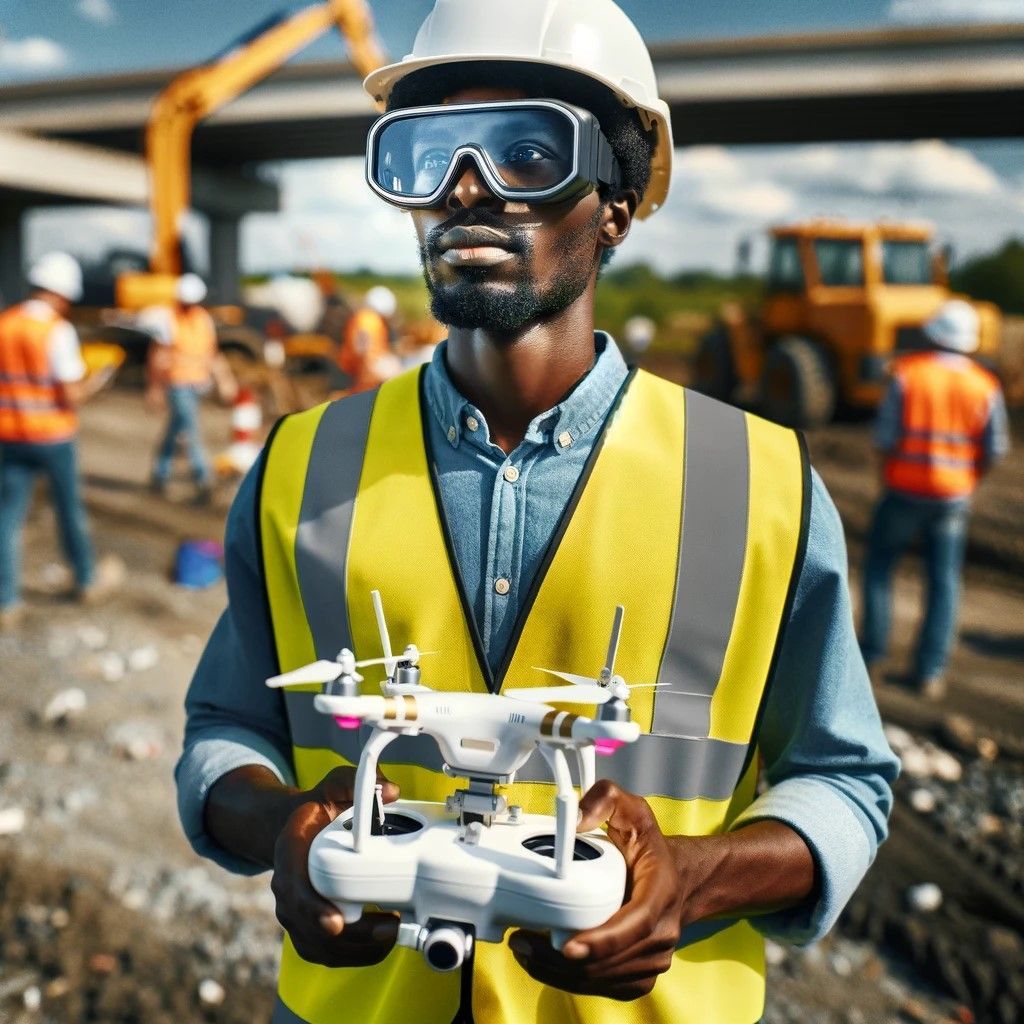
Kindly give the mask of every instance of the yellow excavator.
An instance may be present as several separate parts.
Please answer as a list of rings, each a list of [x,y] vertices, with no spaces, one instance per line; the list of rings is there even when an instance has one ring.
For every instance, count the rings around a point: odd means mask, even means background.
[[[146,130],[146,157],[151,179],[150,202],[154,231],[148,271],[127,270],[115,275],[114,290],[116,307],[126,313],[173,301],[175,280],[183,270],[181,224],[191,202],[191,142],[194,129],[202,121],[278,69],[298,51],[335,26],[346,42],[353,65],[363,77],[387,61],[376,36],[371,13],[366,0],[326,0],[263,24],[228,51],[212,61],[179,74],[155,99]],[[222,346],[239,348],[256,357],[261,335],[246,325],[246,310],[235,305],[212,308]],[[120,330],[100,332],[97,336],[130,344],[132,332],[122,321]]]

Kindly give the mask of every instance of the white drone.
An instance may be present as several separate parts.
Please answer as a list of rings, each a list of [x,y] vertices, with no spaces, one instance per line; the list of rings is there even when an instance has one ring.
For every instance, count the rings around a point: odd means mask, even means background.
[[[578,799],[566,754],[574,755],[583,792],[595,783],[595,754],[609,755],[641,734],[628,709],[629,686],[613,672],[624,608],[616,608],[605,666],[596,678],[543,668],[571,685],[510,689],[498,694],[435,691],[420,683],[419,659],[427,655],[411,643],[401,655],[393,655],[379,593],[371,592],[384,656],[357,662],[352,651],[344,648],[334,661],[323,660],[266,680],[271,688],[321,682],[325,689],[313,699],[315,708],[346,730],[373,727],[363,746],[357,769],[354,806],[321,831],[310,849],[309,872],[314,889],[341,909],[346,922],[358,920],[367,904],[401,913],[398,943],[420,950],[435,970],[454,970],[472,950],[473,939],[500,943],[507,927],[520,926],[549,931],[557,949],[575,932],[602,923],[621,905],[626,881],[623,857],[600,831],[577,836]],[[442,803],[400,800],[384,807],[375,778],[381,752],[398,737],[422,734],[432,736],[441,752],[445,774],[470,780]],[[509,783],[537,748],[551,770],[556,791],[554,817],[525,814],[494,791],[496,785]],[[359,668],[380,664],[386,669],[381,696],[358,694]],[[548,702],[601,705],[597,718],[589,718],[552,707]]]

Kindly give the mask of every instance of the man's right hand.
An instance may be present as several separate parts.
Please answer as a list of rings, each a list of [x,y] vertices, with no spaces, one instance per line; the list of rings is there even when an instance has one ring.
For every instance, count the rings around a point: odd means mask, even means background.
[[[355,924],[346,924],[340,911],[313,890],[308,873],[308,858],[311,845],[317,834],[341,813],[351,807],[354,799],[355,768],[339,767],[331,771],[307,796],[291,814],[279,834],[274,849],[274,872],[272,882],[278,920],[288,933],[299,955],[306,961],[332,967],[366,966],[380,962],[388,955],[397,938],[398,916],[385,913],[365,913]],[[379,776],[385,803],[393,802],[399,795],[398,786]]]

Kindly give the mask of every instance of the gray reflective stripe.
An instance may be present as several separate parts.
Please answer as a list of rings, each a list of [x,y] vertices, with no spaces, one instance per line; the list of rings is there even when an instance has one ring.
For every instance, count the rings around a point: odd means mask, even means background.
[[[309,1023],[297,1015],[286,1006],[279,996],[276,1001],[270,1024],[307,1024]]]
[[[295,545],[296,571],[304,609],[311,631],[317,659],[333,659],[343,647],[353,647],[344,594],[347,571],[347,557],[354,504],[366,450],[369,427],[376,391],[358,394],[328,406],[317,427],[310,454]]]
[[[710,730],[710,704],[720,677],[735,615],[747,538],[749,459],[745,413],[688,389],[685,393],[685,450],[682,522],[672,622],[658,681],[669,685],[656,690],[652,732],[668,736],[706,738]]]
[[[664,796],[680,800],[698,799],[725,800],[730,798],[738,785],[747,753],[747,745],[718,740],[643,734],[635,743],[625,745],[612,756],[598,760],[598,777],[610,779],[629,791],[645,796]],[[293,742],[300,747],[331,749],[353,763],[358,761],[361,749],[361,731],[338,728],[329,716],[317,712],[312,704],[316,693],[290,691],[285,694]],[[428,735],[396,739],[381,755],[381,764],[415,765],[439,773],[442,769],[442,760],[436,744]],[[520,782],[552,782],[551,772],[539,752],[535,752],[515,777]],[[575,766],[570,758],[574,781],[578,783]]]
[[[47,376],[36,376],[24,374],[17,374],[0,372],[0,383],[23,384],[37,386],[55,386],[58,382],[56,378]]]
[[[924,465],[937,466],[943,466],[953,468],[973,468],[977,463],[977,458],[958,458],[942,456],[935,454],[916,454],[898,453],[891,457],[895,461]]]
[[[54,401],[40,400],[0,399],[0,408],[24,412],[41,412],[52,411],[59,412],[66,410]]]
[[[980,441],[980,437],[976,435],[958,432],[946,432],[912,428],[903,428],[904,437],[915,439],[932,440],[943,443],[968,444],[975,444]]]

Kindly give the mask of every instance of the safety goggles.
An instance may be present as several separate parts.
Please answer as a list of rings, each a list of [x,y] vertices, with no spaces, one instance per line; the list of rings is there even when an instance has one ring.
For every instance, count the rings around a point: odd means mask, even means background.
[[[601,185],[618,186],[622,174],[609,144],[594,117],[584,109],[554,100],[516,100],[512,101],[419,107],[397,110],[381,117],[370,130],[367,145],[367,180],[372,189],[391,204],[410,209],[438,206],[456,182],[470,160],[491,193],[506,201],[553,203],[578,198]]]

